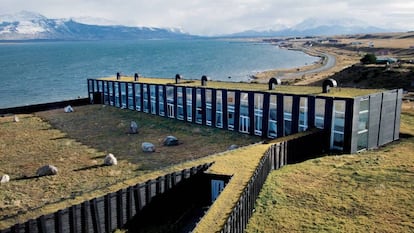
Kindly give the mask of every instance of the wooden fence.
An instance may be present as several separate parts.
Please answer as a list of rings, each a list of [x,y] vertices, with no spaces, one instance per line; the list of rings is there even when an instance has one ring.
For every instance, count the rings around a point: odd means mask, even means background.
[[[324,151],[322,140],[326,139],[326,133],[323,131],[318,131],[290,140],[280,142],[270,145],[268,149],[260,161],[253,175],[244,190],[242,194],[228,218],[220,233],[240,233],[244,231],[253,212],[256,200],[268,175],[272,170],[276,170],[288,164],[293,163],[300,162],[319,155]],[[313,145],[310,150],[310,145]]]
[[[95,198],[59,211],[51,214],[40,216],[39,218],[30,220],[24,223],[19,223],[7,229],[1,230],[0,233],[45,233],[54,232],[59,233],[63,232],[84,233],[95,232],[93,233],[111,232],[118,228],[122,228],[128,220],[132,219],[142,208],[151,202],[152,198],[169,190],[185,179],[187,179],[208,169],[213,163],[209,163],[161,176],[153,180],[131,186],[106,195],[102,197]]]

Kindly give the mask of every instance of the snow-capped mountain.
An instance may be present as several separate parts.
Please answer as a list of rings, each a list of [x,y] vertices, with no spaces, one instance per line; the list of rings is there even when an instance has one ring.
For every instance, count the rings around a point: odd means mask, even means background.
[[[349,34],[368,33],[389,32],[392,30],[376,27],[368,24],[360,20],[353,19],[349,18],[333,19],[309,18],[294,26],[280,30],[251,30],[233,34],[231,36],[247,37],[258,36],[319,36],[340,35]]]
[[[50,19],[36,13],[23,11],[13,15],[0,15],[0,40],[102,40],[109,39],[113,40],[124,39],[153,39],[176,38],[191,38],[192,36],[183,32],[178,29],[168,29],[148,27],[133,27],[121,26],[99,25],[91,25],[77,22],[72,19]]]

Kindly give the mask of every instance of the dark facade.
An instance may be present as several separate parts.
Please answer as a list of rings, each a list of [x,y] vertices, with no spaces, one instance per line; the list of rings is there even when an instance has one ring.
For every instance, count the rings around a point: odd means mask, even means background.
[[[91,103],[98,103],[147,113],[208,126],[215,127],[268,138],[277,138],[316,128],[324,129],[326,133],[326,140],[322,142],[328,149],[342,151],[346,153],[354,153],[361,150],[375,148],[395,140],[399,139],[400,115],[402,96],[402,90],[392,90],[351,98],[311,95],[284,94],[260,91],[224,89],[201,86],[188,86],[169,84],[159,84],[92,79],[88,79],[88,90]]]

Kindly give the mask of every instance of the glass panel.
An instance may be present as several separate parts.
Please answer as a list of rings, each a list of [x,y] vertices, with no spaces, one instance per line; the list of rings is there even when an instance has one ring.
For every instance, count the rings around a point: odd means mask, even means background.
[[[114,91],[115,101],[115,105],[116,107],[120,107],[119,96],[119,84],[118,82],[114,82]]]
[[[108,89],[108,82],[104,81],[103,84],[104,101],[104,104],[108,104],[106,105],[110,104]]]
[[[126,92],[126,83],[120,83],[121,93],[121,104],[122,108],[126,108],[126,103],[127,99]]]
[[[248,93],[242,92],[240,94],[240,111],[239,130],[241,132],[248,133],[249,131],[250,121],[248,109],[249,106]]]
[[[183,94],[182,87],[177,87],[177,119],[183,120],[184,119],[183,104]]]
[[[216,93],[216,127],[220,127],[219,128],[223,127],[222,122],[223,115],[222,112],[222,92],[221,90],[217,90]]]
[[[227,111],[228,119],[228,129],[233,130],[234,128],[234,117],[235,107],[235,93],[231,91],[228,91],[227,94],[227,101],[228,107]]]
[[[308,98],[306,97],[300,97],[300,101],[299,116],[299,132],[306,131],[308,127]]]
[[[324,128],[325,105],[326,101],[325,99],[315,99],[315,127],[322,129]]]
[[[164,95],[163,86],[159,85],[161,86],[158,86],[158,90],[159,102],[158,101],[159,105],[159,115],[163,116],[165,115],[164,104]]]
[[[134,84],[135,86],[135,93],[136,109],[137,111],[141,111],[141,84]]]
[[[196,123],[202,124],[203,109],[202,102],[201,89],[196,89]]]
[[[277,137],[277,97],[276,95],[272,95],[270,96],[269,111],[269,121],[268,132],[268,136],[273,138]]]
[[[186,88],[186,100],[187,104],[186,102],[187,110],[187,121],[192,121],[192,108],[193,110],[192,103],[193,96],[192,92],[192,88]]]
[[[360,101],[359,121],[358,124],[358,139],[357,150],[362,150],[367,148],[368,146],[368,139],[369,119],[369,100],[370,99],[366,98]]]
[[[284,104],[283,108],[284,112],[284,135],[289,135],[291,134],[292,124],[292,111],[293,97],[291,96],[284,96],[283,99]]]
[[[333,123],[331,141],[331,148],[333,149],[337,149],[342,150],[343,148],[344,131],[345,119],[345,101],[341,100],[335,100],[334,103],[333,113],[333,117],[332,121]]]
[[[255,123],[254,121],[255,129],[255,134],[260,136],[261,134],[262,136],[263,112],[263,100],[264,96],[263,94],[255,93],[254,98],[254,105],[255,103],[254,110],[254,116]]]
[[[151,103],[150,108],[151,106],[151,112],[152,114],[156,114],[156,106],[157,102],[156,101],[156,86],[154,85],[150,85],[150,97]]]
[[[206,89],[205,93],[206,95],[206,124],[210,126],[211,126],[212,114],[212,90],[210,89]]]
[[[167,101],[167,116],[171,118],[175,118],[174,107],[174,88],[172,86],[168,86],[166,87]]]
[[[128,97],[128,108],[132,110],[134,109],[134,104],[133,100],[134,102],[133,89],[133,83],[127,83]]]
[[[143,111],[148,113],[149,112],[148,103],[148,91],[147,86],[148,86],[147,84],[143,84],[143,101],[144,99],[143,107]]]

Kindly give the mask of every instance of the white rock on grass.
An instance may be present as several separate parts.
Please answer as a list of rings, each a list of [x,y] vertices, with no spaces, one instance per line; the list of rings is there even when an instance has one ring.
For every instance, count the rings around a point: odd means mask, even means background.
[[[1,183],[6,183],[10,181],[10,179],[9,175],[6,174],[2,176],[0,182]]]
[[[64,108],[64,112],[67,113],[74,112],[74,110],[71,105],[69,105]]]
[[[43,176],[56,175],[58,173],[58,169],[55,166],[51,165],[46,165],[41,167],[37,170],[36,175],[40,177]]]
[[[19,117],[16,115],[14,115],[14,120],[13,118],[14,122],[19,122]]]
[[[145,152],[155,152],[155,146],[151,143],[147,142],[143,142],[142,145],[142,151]]]
[[[138,132],[138,125],[135,121],[131,121],[130,126],[129,134],[130,133],[131,134],[137,134]]]
[[[104,165],[108,166],[117,165],[117,160],[115,156],[111,153],[110,153],[107,155],[106,156],[104,160]]]

